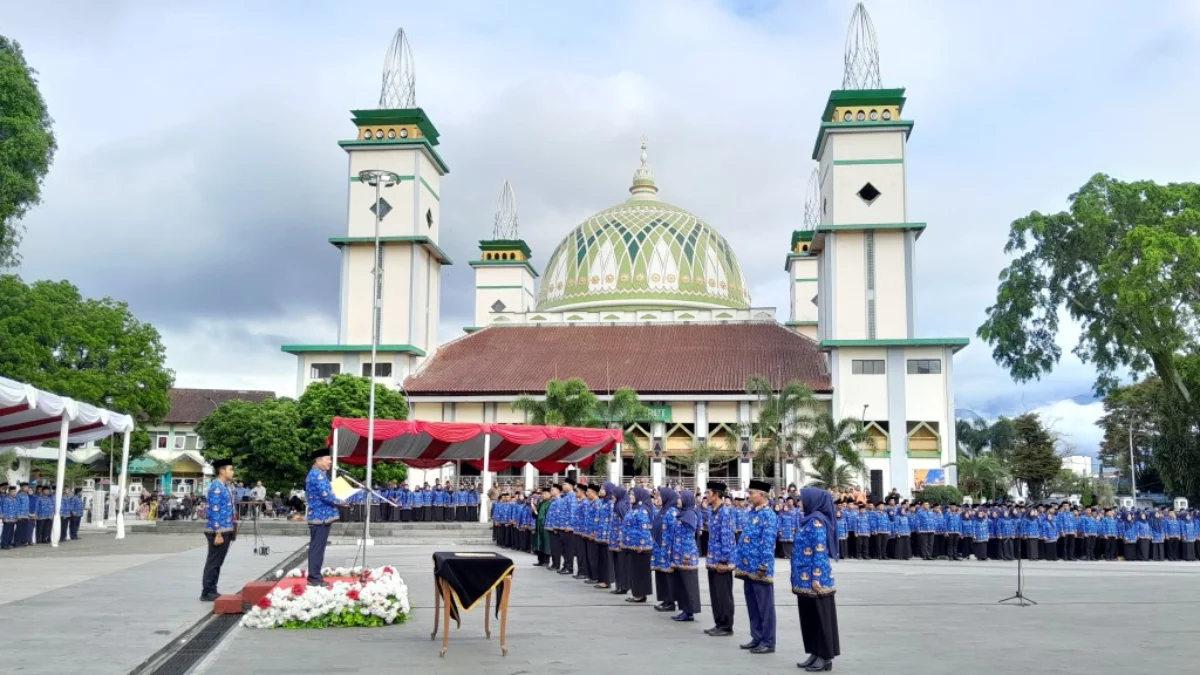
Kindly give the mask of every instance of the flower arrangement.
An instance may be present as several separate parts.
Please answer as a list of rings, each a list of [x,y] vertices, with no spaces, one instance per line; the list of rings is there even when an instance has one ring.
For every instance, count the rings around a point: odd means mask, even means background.
[[[322,569],[323,576],[363,578],[361,582],[334,581],[330,587],[320,586],[310,587],[304,584],[277,587],[258,601],[242,619],[242,626],[258,628],[322,628],[336,626],[374,627],[402,623],[407,620],[410,609],[406,586],[393,566],[373,569],[332,567]],[[285,575],[289,577],[306,577],[307,571],[295,569]],[[282,569],[276,572],[277,579],[285,576]]]

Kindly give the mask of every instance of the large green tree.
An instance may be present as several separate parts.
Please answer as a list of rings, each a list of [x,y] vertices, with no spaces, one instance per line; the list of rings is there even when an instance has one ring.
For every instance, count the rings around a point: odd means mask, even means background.
[[[958,487],[965,493],[976,497],[1001,498],[1007,493],[1011,480],[1010,472],[1005,462],[990,452],[981,452],[977,454],[964,453],[960,450],[956,461],[949,466],[956,466]]]
[[[20,260],[17,251],[24,229],[21,219],[30,208],[40,202],[42,182],[50,167],[57,147],[52,130],[52,120],[37,85],[36,71],[28,66],[19,43],[0,35],[0,269],[14,265]]]
[[[861,476],[867,469],[859,448],[873,445],[873,440],[860,419],[850,417],[837,419],[827,412],[822,412],[817,415],[811,428],[803,438],[804,454],[812,460],[812,470],[808,473],[809,485],[832,490],[845,490],[861,482]]]
[[[1161,379],[1163,395],[1158,403],[1160,440],[1153,459],[1166,491],[1200,498],[1200,438],[1194,431],[1200,424],[1200,200],[1200,183],[1158,184],[1151,181],[1123,182],[1099,173],[1070,197],[1070,210],[1050,215],[1034,212],[1013,222],[1005,251],[1017,256],[1001,274],[997,298],[978,334],[993,347],[993,357],[1021,382],[1050,373],[1062,355],[1057,343],[1060,311],[1083,327],[1073,353],[1097,368],[1096,391],[1106,394],[1117,388],[1122,372],[1139,377],[1153,372]]]
[[[251,481],[261,480],[270,491],[284,491],[302,485],[311,449],[304,444],[297,402],[289,398],[269,398],[257,403],[240,400],[230,400],[223,403],[205,417],[197,426],[197,433],[204,438],[206,459],[232,457],[239,479]]]
[[[99,300],[83,298],[78,289],[68,282],[39,281],[28,285],[15,275],[0,275],[0,375],[87,403],[131,415],[140,427],[131,442],[131,454],[149,447],[149,441],[141,426],[160,423],[170,408],[168,392],[174,381],[174,373],[165,366],[166,353],[158,332],[151,324],[138,320],[124,303],[105,298]]]
[[[578,427],[593,426],[597,423],[600,404],[598,399],[583,379],[575,377],[564,380],[552,380],[547,382],[545,396],[542,400],[523,395],[512,402],[511,409],[526,413],[529,424],[540,425],[573,426]]]
[[[991,452],[997,459],[1004,460],[1012,448],[1015,432],[1011,419],[1002,416],[994,422],[990,423],[978,418],[973,420],[961,419],[956,420],[956,437],[960,452],[970,456],[977,456],[985,452]]]
[[[1062,459],[1057,455],[1053,437],[1036,413],[1026,413],[1013,420],[1016,435],[1013,449],[1009,461],[1009,467],[1012,477],[1022,482],[1027,486],[1029,499],[1034,502],[1042,500],[1046,495],[1046,487],[1057,477],[1062,466]]]
[[[369,409],[370,379],[350,374],[338,374],[329,381],[318,381],[311,383],[297,401],[297,409],[300,417],[301,441],[308,451],[323,447],[331,431],[331,422],[334,417],[367,418]],[[377,382],[375,386],[375,419],[398,420],[407,418],[407,405],[403,395]]]
[[[1102,465],[1116,468],[1122,477],[1123,491],[1129,491],[1131,445],[1138,492],[1160,491],[1163,487],[1155,459],[1155,447],[1163,444],[1159,428],[1164,407],[1164,394],[1161,380],[1155,376],[1134,384],[1117,388],[1109,392],[1103,402],[1105,413],[1096,423],[1104,432],[1099,454]]]
[[[757,439],[758,457],[763,467],[773,466],[772,476],[782,476],[781,460],[785,458],[795,460],[801,459],[803,438],[813,430],[814,416],[818,408],[815,396],[809,387],[798,381],[789,382],[777,391],[765,377],[755,375],[747,378],[746,391],[758,398],[758,414],[750,429]]]

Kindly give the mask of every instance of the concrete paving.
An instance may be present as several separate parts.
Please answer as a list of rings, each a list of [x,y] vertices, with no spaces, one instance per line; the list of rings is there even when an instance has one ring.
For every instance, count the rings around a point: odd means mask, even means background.
[[[944,673],[1179,673],[1200,672],[1200,563],[1033,563],[1025,566],[1027,594],[1041,604],[1024,608],[996,604],[1015,590],[1015,562],[849,562],[836,564],[842,652],[835,671],[925,675]],[[438,657],[440,642],[432,642],[432,547],[405,546],[371,548],[370,565],[398,565],[408,584],[415,611],[407,625],[378,629],[334,629],[318,632],[237,628],[194,672],[270,675],[357,673],[391,666],[428,674],[603,673],[643,671],[650,668],[699,673],[794,673],[802,652],[795,599],[788,589],[788,564],[777,562],[778,652],[755,657],[736,648],[749,637],[740,581],[735,583],[736,637],[711,639],[701,632],[710,625],[704,574],[700,576],[705,610],[695,623],[679,625],[647,605],[634,605],[573,580],[532,567],[533,556],[507,552],[518,563],[508,633],[509,656],[501,658],[495,621],[492,640],[484,640],[481,607],[465,616],[462,630],[452,631],[449,651],[444,659]],[[350,547],[330,548],[326,564],[351,564],[356,550]]]
[[[85,672],[91,675],[125,675],[211,611],[211,604],[198,601],[205,552],[203,536],[131,535],[118,542],[113,536],[94,533],[76,542],[63,542],[56,550],[47,545],[0,553],[0,673],[34,675]],[[271,570],[306,542],[290,538],[269,538],[270,556],[253,555],[251,539],[244,537],[233,544],[223,567],[220,588],[224,593],[239,590],[242,584]]]

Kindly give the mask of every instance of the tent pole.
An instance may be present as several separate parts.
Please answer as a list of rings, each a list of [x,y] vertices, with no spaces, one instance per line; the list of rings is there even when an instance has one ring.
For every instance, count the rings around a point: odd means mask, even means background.
[[[489,517],[489,512],[490,504],[488,494],[491,488],[490,463],[491,436],[490,432],[485,432],[485,437],[482,478],[483,486],[483,493],[480,500],[482,505],[480,512],[480,522],[487,522]]]
[[[333,438],[332,445],[332,457],[331,480],[336,480],[338,468],[338,454],[339,428],[334,428],[332,434]]]
[[[124,432],[122,447],[122,461],[118,489],[116,522],[117,526],[116,539],[125,539],[124,509],[125,499],[127,492],[127,482],[128,460],[130,444],[130,437],[131,431]]]
[[[57,461],[56,482],[54,509],[51,538],[52,547],[58,547],[61,535],[61,508],[65,470],[67,445],[69,434],[69,419],[66,408],[64,410],[60,427],[59,449]]]
[[[622,451],[622,443],[618,441],[615,447],[615,456],[614,460],[616,465],[615,471],[609,472],[615,485],[621,485],[622,479],[623,464]]]

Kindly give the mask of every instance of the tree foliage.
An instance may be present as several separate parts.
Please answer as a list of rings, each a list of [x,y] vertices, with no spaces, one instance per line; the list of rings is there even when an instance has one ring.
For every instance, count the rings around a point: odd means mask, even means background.
[[[958,486],[966,493],[978,498],[1002,498],[1007,492],[1011,482],[1011,474],[1005,461],[991,452],[981,452],[977,454],[968,454],[960,451],[956,461],[952,465],[957,467]]]
[[[367,418],[369,410],[370,379],[350,374],[338,374],[329,381],[317,381],[310,383],[297,402],[297,408],[300,419],[301,435],[300,440],[306,451],[312,451],[325,446],[331,431],[331,424],[334,417]],[[377,382],[375,386],[375,418],[386,420],[399,420],[407,418],[407,405],[403,395]]]
[[[859,482],[859,478],[867,469],[859,448],[873,446],[873,439],[860,420],[850,417],[837,419],[827,412],[821,412],[814,419],[810,430],[806,432],[801,443],[804,455],[812,460],[812,470],[808,472],[809,485],[835,491],[848,489]]]
[[[36,72],[27,63],[19,43],[0,35],[0,269],[13,266],[20,260],[16,250],[25,231],[21,219],[31,207],[40,202],[43,179],[49,170],[57,147],[52,130],[52,120],[37,85]]]
[[[0,275],[0,375],[27,383],[44,390],[104,408],[131,415],[140,428],[131,445],[131,456],[149,447],[149,440],[141,426],[160,423],[170,408],[168,392],[174,381],[174,373],[165,366],[166,353],[158,331],[150,324],[138,320],[124,303],[109,299],[84,299],[77,288],[68,282],[38,281],[28,285],[15,275]]]
[[[964,454],[973,457],[988,451],[999,460],[1004,461],[1012,448],[1015,436],[1015,430],[1011,419],[1002,416],[994,422],[989,423],[981,419],[968,420],[959,418],[956,422],[956,435],[960,455]]]
[[[1062,460],[1056,453],[1053,437],[1036,413],[1026,413],[1013,420],[1016,435],[1014,447],[1009,461],[1012,477],[1026,484],[1029,492],[1029,499],[1034,502],[1042,500],[1045,496],[1048,483],[1055,479],[1062,467]]]
[[[758,457],[764,467],[775,466],[772,475],[777,476],[781,473],[777,459],[784,458],[796,460],[802,458],[804,438],[809,438],[814,431],[814,418],[819,407],[814,394],[806,385],[798,381],[789,382],[777,391],[764,376],[749,376],[746,383],[746,392],[758,396],[758,415],[751,425],[751,432],[756,438],[755,445]]]
[[[1096,423],[1105,432],[1100,447],[1099,455],[1102,465],[1116,468],[1123,478],[1124,490],[1129,491],[1130,444],[1132,439],[1135,474],[1135,481],[1139,491],[1158,491],[1162,489],[1162,482],[1154,465],[1154,445],[1160,441],[1159,425],[1164,393],[1159,378],[1152,377],[1135,384],[1115,389],[1108,393],[1103,402],[1105,413]]]
[[[522,396],[513,401],[511,405],[512,409],[526,413],[529,424],[538,425],[568,426],[582,427],[594,425],[598,420],[599,401],[583,379],[575,377],[564,380],[552,380],[547,382],[545,396],[541,401],[528,396]]]

